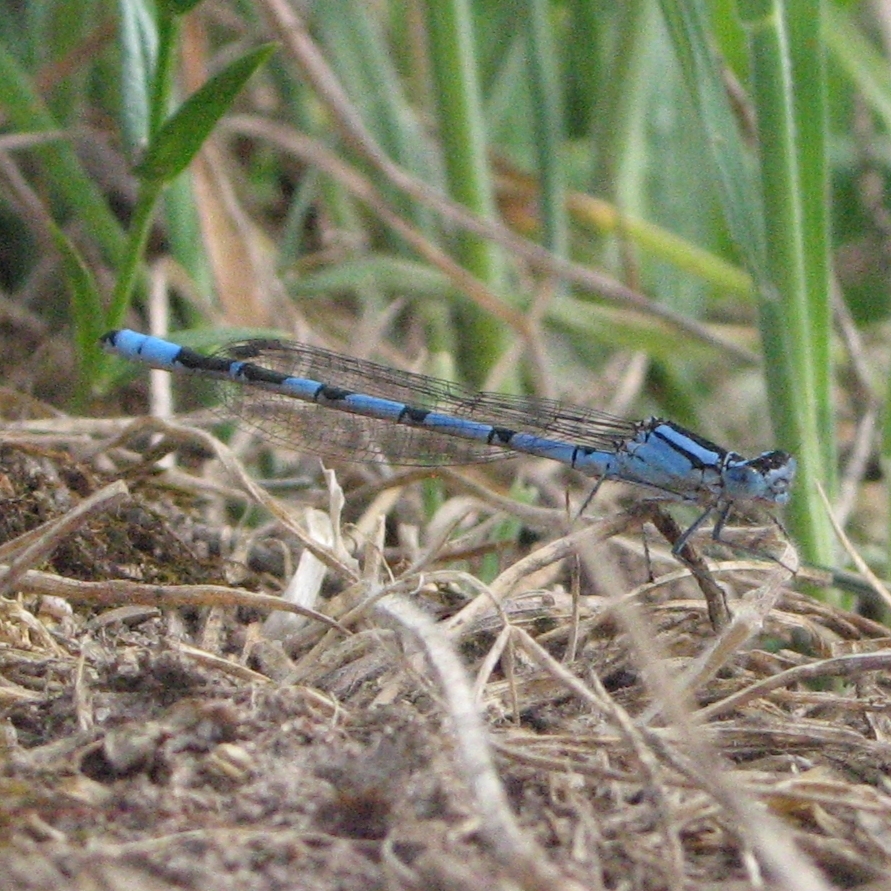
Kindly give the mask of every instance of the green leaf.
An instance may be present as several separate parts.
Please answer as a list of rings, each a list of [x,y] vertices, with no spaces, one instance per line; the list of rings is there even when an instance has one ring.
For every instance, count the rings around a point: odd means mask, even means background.
[[[164,124],[148,148],[145,159],[137,168],[137,173],[145,180],[169,182],[182,172],[190,163],[214,127],[231,106],[235,98],[252,75],[274,52],[275,44],[266,44],[236,60],[209,80],[184,103]]]

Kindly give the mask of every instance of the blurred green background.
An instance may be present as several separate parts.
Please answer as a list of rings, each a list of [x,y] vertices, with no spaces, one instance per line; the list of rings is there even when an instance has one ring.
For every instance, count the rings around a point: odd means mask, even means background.
[[[5,384],[69,411],[111,411],[108,394],[123,370],[97,351],[96,337],[117,325],[187,332],[180,340],[199,345],[266,329],[483,387],[554,396],[636,417],[662,414],[747,455],[779,446],[795,453],[801,468],[787,522],[806,559],[829,565],[838,559],[818,483],[876,570],[886,572],[888,543],[886,468],[891,426],[882,427],[887,387],[891,219],[886,195],[891,149],[890,31],[871,4],[713,0],[380,2],[88,2],[5,4],[0,13],[0,272]]]

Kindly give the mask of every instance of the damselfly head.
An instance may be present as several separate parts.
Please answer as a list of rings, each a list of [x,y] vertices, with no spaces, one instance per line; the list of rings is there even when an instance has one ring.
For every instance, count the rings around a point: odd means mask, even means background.
[[[775,450],[763,453],[753,459],[743,460],[725,469],[724,477],[726,494],[735,499],[765,501],[778,504],[785,504],[789,501],[791,486],[797,467],[796,459],[786,451]]]
[[[785,504],[789,499],[791,492],[791,487],[797,468],[797,461],[792,455],[784,451],[776,450],[764,453],[752,460],[752,466],[760,472],[769,495],[770,500],[780,504]]]

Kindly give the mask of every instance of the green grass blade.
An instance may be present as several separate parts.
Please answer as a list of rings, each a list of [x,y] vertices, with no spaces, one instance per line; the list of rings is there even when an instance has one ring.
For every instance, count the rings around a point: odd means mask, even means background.
[[[831,494],[835,479],[835,441],[830,387],[831,377],[827,219],[824,207],[826,196],[825,128],[826,124],[825,83],[821,54],[820,19],[813,4],[797,7],[778,2],[740,3],[744,25],[748,28],[752,66],[752,90],[756,108],[767,241],[767,264],[762,275],[762,330],[770,391],[777,395],[772,403],[773,417],[782,442],[798,454],[800,466],[796,496],[790,510],[790,524],[807,560],[827,566],[833,559],[833,537],[814,483],[819,480]]]
[[[568,249],[568,230],[563,163],[563,151],[564,141],[561,84],[559,78],[559,53],[551,25],[550,4],[545,0],[531,0],[525,7],[525,19],[527,26],[528,67],[531,96],[533,142],[536,153],[540,194],[539,205],[543,228],[543,243],[557,256],[566,257]]]
[[[426,4],[426,19],[439,128],[442,140],[448,191],[453,198],[481,217],[495,217],[495,202],[487,155],[487,135],[482,110],[476,53],[469,6],[466,0],[444,0],[440,3]],[[467,318],[473,350],[464,349],[462,357],[468,365],[469,379],[480,382],[497,360],[504,345],[503,334],[485,314],[465,308],[461,312]],[[487,238],[465,231],[457,238],[456,259],[471,273],[497,291],[501,289],[503,278],[503,262],[500,250]]]

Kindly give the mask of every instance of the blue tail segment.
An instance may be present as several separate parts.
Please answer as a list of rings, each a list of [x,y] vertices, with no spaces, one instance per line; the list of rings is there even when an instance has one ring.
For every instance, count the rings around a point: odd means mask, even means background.
[[[124,329],[106,334],[100,340],[107,352],[167,371],[214,379],[231,384],[220,389],[227,410],[271,440],[324,456],[353,461],[428,466],[498,460],[518,453],[553,459],[594,478],[620,480],[658,491],[663,497],[698,503],[706,509],[683,540],[713,512],[717,513],[716,535],[734,504],[749,503],[786,504],[796,469],[796,460],[784,451],[768,451],[750,460],[726,450],[672,422],[656,418],[635,422],[553,400],[470,391],[453,383],[360,360],[312,346],[279,340],[253,340],[234,343],[218,354],[205,355],[156,337]]]

